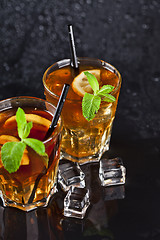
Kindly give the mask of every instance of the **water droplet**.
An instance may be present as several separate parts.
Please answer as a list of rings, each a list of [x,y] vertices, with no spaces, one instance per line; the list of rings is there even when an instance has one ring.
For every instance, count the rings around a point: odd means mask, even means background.
[[[44,26],[40,25],[39,28],[40,31],[43,31],[44,30]]]
[[[81,8],[80,4],[78,3],[77,3],[74,5],[75,9],[76,10],[80,10]]]
[[[16,6],[15,9],[18,13],[21,9],[20,6]]]
[[[137,94],[138,93],[134,92],[133,91],[132,96],[137,96]]]
[[[128,13],[124,15],[124,18],[129,21],[132,21],[133,19],[133,17]]]
[[[143,25],[142,23],[142,27],[144,30],[148,30],[149,29],[149,25],[148,25],[144,23]]]
[[[155,82],[159,82],[160,80],[160,73],[158,72],[157,72],[153,74],[152,80]]]
[[[3,65],[6,71],[9,71],[10,69],[10,68],[6,62],[3,64]]]
[[[108,23],[112,23],[113,21],[113,17],[112,16],[108,16]]]
[[[41,21],[43,21],[44,17],[41,15],[39,15],[38,19]]]

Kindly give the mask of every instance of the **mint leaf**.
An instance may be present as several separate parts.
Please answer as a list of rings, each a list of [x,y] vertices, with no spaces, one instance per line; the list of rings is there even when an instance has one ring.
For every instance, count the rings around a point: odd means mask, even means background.
[[[99,85],[98,81],[95,76],[87,71],[84,72],[84,73],[86,76],[90,85],[92,88],[95,94],[99,89]]]
[[[41,156],[42,156],[42,158],[43,162],[47,169],[49,160],[48,154],[45,151],[45,145],[39,140],[31,138],[27,138],[22,140],[24,141],[22,142],[26,142],[24,143],[33,149],[33,150]]]
[[[3,145],[1,149],[1,156],[3,165],[6,170],[10,173],[17,171],[20,166],[22,157],[26,146],[27,145],[30,147],[40,155],[42,156],[43,160],[45,166],[48,167],[48,163],[49,159],[48,155],[45,152],[45,145],[39,140],[31,138],[26,138],[30,135],[30,131],[33,126],[32,122],[27,122],[26,118],[25,113],[22,108],[18,108],[16,115],[17,126],[18,134],[21,140],[20,142],[8,142]]]
[[[4,144],[1,149],[1,156],[2,162],[4,167],[9,173],[16,172],[19,168],[23,154],[24,151],[26,146],[25,143],[19,142],[8,142]]]
[[[29,122],[25,124],[22,135],[22,139],[27,138],[30,133],[31,128],[33,127],[33,123],[31,122]]]
[[[25,115],[25,112],[19,107],[16,113],[16,119],[18,131],[18,134],[20,138],[23,138],[23,132],[24,128],[27,123]]]
[[[105,96],[105,94],[107,94],[111,92],[112,90],[113,92],[114,86],[110,85],[105,85],[103,86],[102,87],[97,93],[97,95],[101,96]]]
[[[109,102],[113,102],[116,101],[115,97],[109,94],[105,94],[105,98],[103,98],[103,101]]]
[[[100,88],[102,89],[99,89],[99,85],[98,81],[95,76],[87,71],[84,72],[84,73],[87,77],[88,81],[94,92],[94,94],[85,93],[85,94],[82,101],[82,112],[84,117],[89,121],[93,119],[98,111],[100,107],[101,100],[104,101],[108,102],[112,102],[116,101],[115,97],[108,93],[113,92],[114,86],[110,85],[105,85]]]
[[[30,147],[40,155],[44,155],[45,153],[45,147],[43,143],[44,142],[42,142],[39,140],[31,138],[25,138],[27,139],[23,139],[23,142]]]
[[[99,109],[101,101],[101,98],[98,96],[93,95],[88,93],[85,93],[85,94],[82,101],[82,109],[84,117],[89,121],[93,119],[94,118],[96,114]]]

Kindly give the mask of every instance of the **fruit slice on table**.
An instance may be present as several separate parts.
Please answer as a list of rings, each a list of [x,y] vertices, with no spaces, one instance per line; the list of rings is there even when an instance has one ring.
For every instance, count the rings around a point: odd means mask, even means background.
[[[1,135],[0,138],[0,145],[2,145],[6,143],[7,142],[19,142],[18,138],[14,137],[15,136],[5,135]],[[25,148],[24,153],[21,161],[21,165],[27,165],[29,164],[29,160],[27,148],[26,150]],[[0,153],[0,167],[2,166],[1,155],[1,150]]]
[[[89,93],[93,93],[93,91],[90,85],[86,76],[83,70],[79,75],[75,77],[72,83],[72,88],[74,91],[74,92],[78,94],[78,95],[83,97],[86,92]],[[86,73],[86,71],[92,74],[97,78],[98,82],[100,81],[100,70],[98,69],[95,69],[91,70],[85,70]]]
[[[26,118],[26,119],[28,122],[32,121],[34,123],[42,125],[48,128],[49,128],[49,127],[51,123],[52,122],[47,119],[35,114],[25,114]],[[11,117],[6,120],[4,124],[5,126],[12,123],[14,121],[16,121],[16,115],[15,115]]]

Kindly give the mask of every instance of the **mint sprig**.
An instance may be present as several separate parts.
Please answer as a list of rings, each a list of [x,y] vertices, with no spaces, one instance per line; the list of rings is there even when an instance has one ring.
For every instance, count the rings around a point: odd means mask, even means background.
[[[32,138],[28,138],[30,131],[33,126],[32,122],[27,122],[25,115],[25,112],[19,107],[16,113],[16,118],[18,134],[21,140],[22,141],[16,142],[8,142],[3,145],[1,149],[1,157],[4,168],[10,173],[16,172],[19,169],[24,151],[27,145],[33,149],[33,150],[44,158],[44,163],[47,168],[48,166],[48,156],[45,152],[45,147],[43,143],[39,140]]]
[[[94,118],[100,107],[101,101],[112,102],[116,101],[115,97],[108,93],[113,92],[114,86],[110,85],[103,85],[99,90],[99,83],[95,76],[87,71],[85,71],[84,74],[85,74],[87,78],[89,83],[93,90],[93,94],[87,93],[85,93],[85,94],[82,101],[82,112],[87,121],[91,121]]]

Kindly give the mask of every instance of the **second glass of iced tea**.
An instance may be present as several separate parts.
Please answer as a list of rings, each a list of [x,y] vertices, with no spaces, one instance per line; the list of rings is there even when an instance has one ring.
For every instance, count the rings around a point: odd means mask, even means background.
[[[42,99],[31,97],[16,97],[0,101],[0,152],[2,146],[7,142],[11,142],[20,141],[17,130],[17,125],[15,116],[18,106],[24,110],[27,121],[31,121],[33,125],[28,138],[33,138],[43,141],[46,153],[48,154],[48,160],[47,168],[45,157],[38,154],[31,148],[27,146],[24,152],[19,169],[15,172],[9,173],[3,166],[0,153],[0,196],[5,206],[15,207],[25,211],[29,211],[41,206],[47,206],[50,198],[56,191],[56,183],[59,160],[60,156],[61,124],[61,120],[60,118],[56,128],[51,136],[44,141],[43,140],[52,120],[56,108],[50,103]]]
[[[46,99],[55,105],[57,104],[64,82],[71,85],[62,111],[63,127],[62,136],[61,155],[69,160],[78,162],[82,164],[87,163],[91,161],[99,161],[103,153],[109,149],[109,146],[111,135],[112,126],[115,115],[121,84],[121,76],[117,69],[111,65],[104,61],[98,59],[90,58],[78,58],[79,67],[78,74],[84,71],[96,69],[100,70],[100,78],[99,83],[100,87],[108,84],[114,86],[114,90],[110,93],[116,98],[116,101],[111,103],[106,102],[102,101],[99,110],[94,119],[88,122],[84,117],[82,113],[82,97],[77,94],[72,88],[72,82],[77,74],[72,67],[70,59],[65,59],[58,62],[49,67],[44,74],[43,78],[43,82],[45,91]]]

